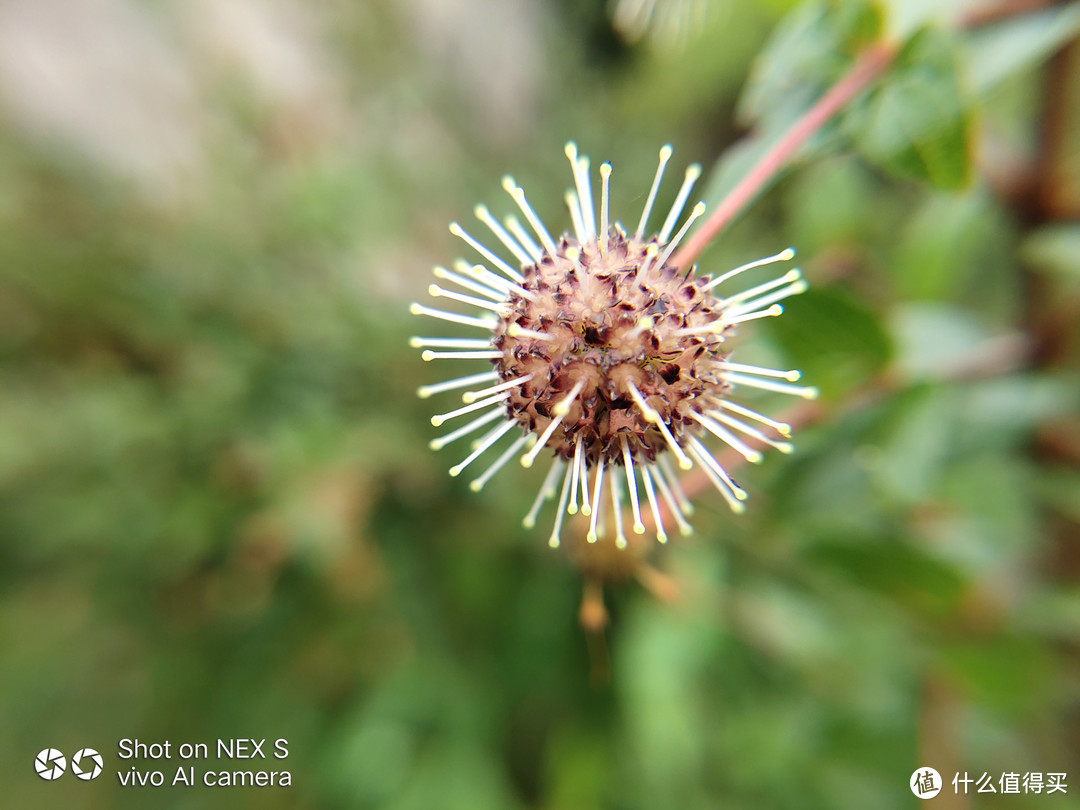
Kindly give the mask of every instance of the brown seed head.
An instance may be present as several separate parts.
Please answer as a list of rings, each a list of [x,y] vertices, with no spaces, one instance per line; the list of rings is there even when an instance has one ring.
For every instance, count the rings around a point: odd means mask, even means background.
[[[573,455],[575,442],[583,441],[588,466],[593,466],[602,454],[612,463],[622,465],[621,437],[626,436],[633,459],[651,462],[666,448],[664,437],[635,402],[635,390],[674,435],[701,428],[685,414],[709,400],[721,397],[732,387],[719,376],[717,362],[726,358],[722,344],[733,327],[696,334],[678,334],[679,330],[715,323],[720,302],[704,289],[708,279],[688,276],[658,259],[656,239],[642,243],[613,228],[600,240],[583,245],[568,235],[560,240],[558,253],[525,268],[523,287],[536,294],[534,300],[511,294],[508,312],[499,319],[493,343],[503,354],[493,362],[502,381],[530,375],[530,380],[515,388],[506,402],[507,412],[527,430],[542,435],[558,415],[557,406],[573,390],[580,389],[548,443],[565,460]]]
[[[792,259],[792,249],[733,269],[715,279],[694,276],[694,268],[676,268],[667,261],[705,205],[699,202],[672,236],[701,167],[692,165],[658,234],[643,236],[671,149],[665,145],[638,227],[631,235],[608,215],[609,163],[601,166],[600,210],[594,208],[588,160],[567,144],[575,188],[566,195],[574,230],[554,240],[510,177],[502,182],[530,225],[536,241],[513,216],[500,223],[481,205],[475,215],[518,261],[517,268],[453,223],[450,229],[491,265],[455,264],[456,273],[437,266],[435,276],[467,292],[431,285],[429,293],[473,307],[479,312],[465,314],[412,304],[413,313],[488,332],[485,338],[414,337],[426,360],[460,359],[489,361],[492,369],[420,388],[421,397],[476,385],[461,396],[465,405],[431,417],[434,425],[489,409],[463,426],[431,442],[435,450],[494,422],[499,423],[474,442],[472,452],[449,472],[457,475],[518,427],[520,434],[470,486],[478,491],[516,454],[527,468],[546,450],[554,460],[524,523],[532,527],[543,502],[558,496],[557,515],[549,543],[558,546],[564,514],[590,516],[587,542],[594,543],[613,525],[616,547],[628,547],[622,506],[629,502],[631,531],[644,534],[643,512],[648,509],[661,542],[666,541],[662,510],[687,534],[691,510],[669,455],[685,470],[697,463],[734,511],[742,511],[745,495],[699,438],[709,433],[754,462],[763,456],[742,437],[789,452],[788,427],[729,399],[737,385],[812,398],[816,390],[790,384],[799,374],[731,362],[725,343],[739,323],[780,314],[778,301],[806,290],[798,270],[723,298],[712,291],[722,283],[752,268]]]

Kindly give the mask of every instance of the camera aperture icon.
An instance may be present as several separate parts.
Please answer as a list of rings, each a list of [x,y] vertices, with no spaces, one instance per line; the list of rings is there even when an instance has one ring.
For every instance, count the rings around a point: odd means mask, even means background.
[[[87,781],[97,778],[103,770],[103,760],[101,754],[92,748],[83,748],[76,752],[72,758],[71,763],[72,773],[80,779]]]
[[[35,758],[34,765],[36,773],[44,780],[54,780],[62,776],[66,769],[67,762],[64,756],[58,749],[48,748],[39,752]]]

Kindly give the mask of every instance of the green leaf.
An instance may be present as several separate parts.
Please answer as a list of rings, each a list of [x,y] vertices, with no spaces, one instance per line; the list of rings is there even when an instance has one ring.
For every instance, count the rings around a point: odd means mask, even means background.
[[[975,92],[982,95],[1006,78],[1043,60],[1080,32],[1080,4],[1073,3],[1047,9],[1040,12],[1020,15],[1001,23],[975,31],[965,39],[967,74]]]
[[[951,446],[951,439],[957,417],[947,392],[933,386],[921,386],[898,394],[890,402],[884,419],[870,439],[869,446],[874,448],[870,470],[876,488],[892,502],[912,505],[934,496],[939,487]]]
[[[946,670],[960,685],[969,696],[983,705],[1013,716],[1028,716],[1048,699],[1050,692],[1046,687],[1051,673],[1050,660],[1046,650],[1030,639],[1006,636],[984,640],[964,639],[945,646],[941,654],[941,661]]]
[[[800,5],[777,26],[772,37],[760,54],[739,102],[738,115],[746,125],[757,124],[765,131],[785,125],[816,101],[824,91],[848,69],[859,51],[878,34],[882,23],[876,6],[865,2],[818,2]]]
[[[1021,258],[1034,269],[1069,286],[1075,287],[1076,283],[1080,281],[1080,224],[1055,224],[1040,228],[1027,236],[1021,246]]]
[[[959,307],[933,303],[913,303],[897,307],[889,321],[897,348],[896,366],[900,379],[906,381],[929,380],[948,380],[971,363],[973,358],[994,337],[968,311]]]
[[[879,0],[886,10],[886,28],[890,36],[896,41],[902,41],[920,29],[935,24],[947,27],[954,26],[969,9],[973,9],[985,4],[983,0]]]
[[[971,177],[971,124],[961,93],[952,38],[946,34],[928,29],[916,35],[903,48],[893,68],[862,103],[855,104],[845,119],[856,144],[867,160],[900,177],[926,181],[943,188],[954,189],[964,186]]]
[[[1060,513],[1076,523],[1080,523],[1080,474],[1070,469],[1062,468],[1042,471],[1035,483],[1039,498],[1043,505]]]
[[[963,592],[964,581],[952,566],[924,553],[919,549],[891,538],[887,542],[875,543],[867,539],[861,544],[833,542],[825,542],[813,549],[808,556],[813,563],[834,569],[860,586],[883,594],[921,612],[933,615],[946,615],[954,609]]]
[[[803,380],[808,384],[817,386],[828,396],[866,383],[888,363],[892,354],[892,345],[877,315],[853,297],[838,289],[812,290],[785,303],[786,313],[770,325],[793,365],[803,371]]]

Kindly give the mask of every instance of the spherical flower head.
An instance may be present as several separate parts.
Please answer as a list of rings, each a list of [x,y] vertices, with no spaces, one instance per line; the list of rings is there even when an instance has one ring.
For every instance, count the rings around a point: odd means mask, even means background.
[[[726,344],[740,323],[781,314],[780,301],[807,289],[798,269],[723,298],[713,290],[749,269],[794,258],[791,248],[709,279],[670,263],[674,250],[706,206],[699,202],[675,231],[701,167],[692,165],[659,232],[646,238],[646,227],[672,150],[666,145],[635,232],[608,218],[610,164],[600,166],[600,204],[595,206],[588,159],[566,145],[575,187],[566,194],[573,229],[555,240],[527,202],[524,192],[509,176],[502,181],[533,233],[513,215],[500,223],[481,205],[475,214],[516,261],[514,265],[454,223],[449,228],[485,260],[484,264],[456,263],[456,272],[437,266],[434,275],[457,289],[431,284],[429,294],[474,308],[470,315],[413,304],[412,312],[483,331],[483,338],[413,337],[425,360],[481,360],[492,369],[420,388],[420,397],[466,388],[462,406],[431,418],[434,425],[479,412],[470,422],[431,442],[435,450],[494,424],[473,443],[472,452],[449,471],[454,477],[510,434],[518,434],[469,486],[478,491],[515,456],[528,468],[544,453],[553,461],[524,524],[532,526],[544,501],[559,497],[550,545],[558,546],[565,514],[589,516],[588,542],[600,540],[611,522],[616,546],[627,547],[625,521],[636,535],[645,533],[644,516],[650,518],[662,543],[667,539],[662,513],[666,511],[682,533],[690,533],[690,508],[675,471],[699,465],[733,510],[741,513],[746,495],[701,440],[710,434],[755,463],[763,457],[748,441],[790,453],[789,427],[733,401],[731,395],[740,385],[811,398],[817,390],[793,385],[799,373],[734,363]]]

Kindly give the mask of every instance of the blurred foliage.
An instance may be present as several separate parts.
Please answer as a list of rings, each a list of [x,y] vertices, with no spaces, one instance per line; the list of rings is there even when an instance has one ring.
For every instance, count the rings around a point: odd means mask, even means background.
[[[927,764],[943,773],[1068,772],[1069,794],[1038,797],[1039,808],[1075,807],[1080,785],[1080,258],[1080,80],[1076,2],[1009,17],[1008,3],[718,2],[683,48],[622,44],[608,26],[606,2],[173,1],[0,2],[0,769],[3,806],[86,808],[798,808],[910,808],[909,774]],[[677,161],[716,160],[706,196],[713,203],[882,30],[905,36],[892,71],[809,144],[797,161],[702,257],[703,273],[795,245],[814,288],[739,347],[740,360],[797,365],[825,396],[796,432],[797,452],[739,472],[751,508],[736,520],[717,498],[698,498],[697,533],[626,567],[644,583],[611,583],[605,594],[612,623],[603,637],[579,629],[580,572],[519,524],[539,481],[518,470],[501,475],[479,497],[444,473],[449,457],[428,451],[430,409],[412,393],[434,373],[408,347],[408,305],[456,248],[444,227],[482,200],[499,214],[510,209],[497,180],[510,169],[548,222],[561,222],[565,139],[613,165],[613,213],[634,221],[663,142],[674,142]],[[289,768],[291,788],[120,788],[118,740],[211,742],[218,737],[288,738]],[[105,775],[93,782],[37,780],[30,760],[46,746],[70,753],[88,744],[105,754]],[[964,807],[1028,807],[1028,797],[977,795]]]

